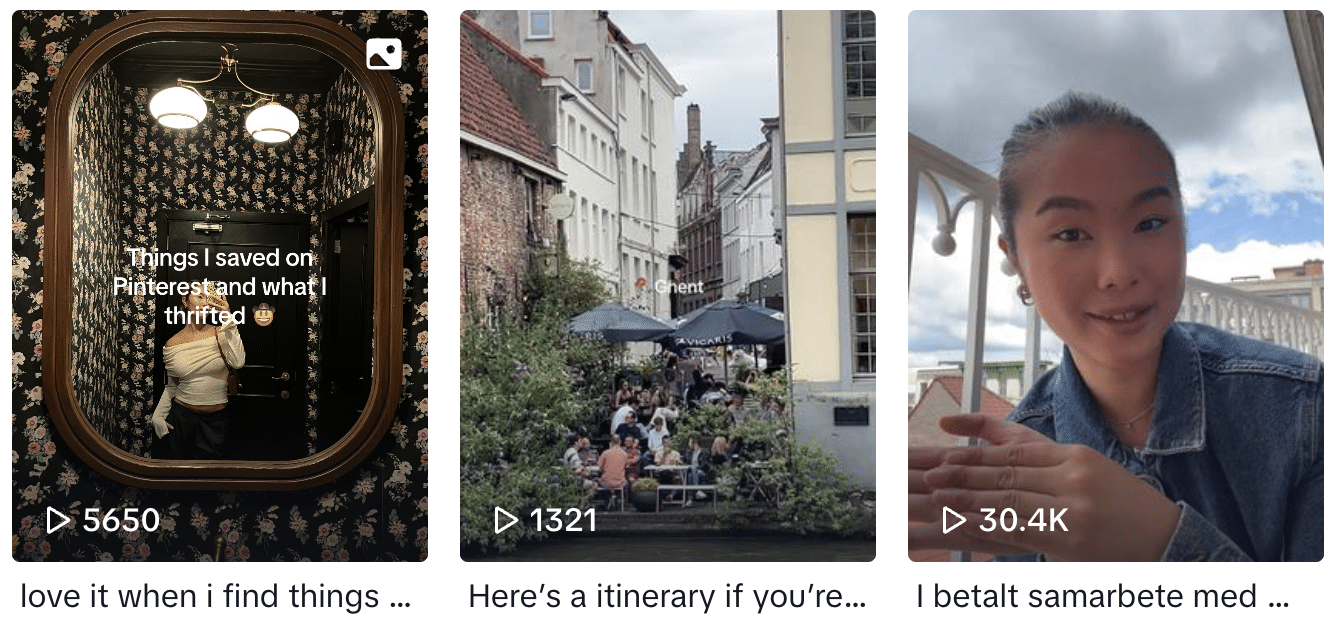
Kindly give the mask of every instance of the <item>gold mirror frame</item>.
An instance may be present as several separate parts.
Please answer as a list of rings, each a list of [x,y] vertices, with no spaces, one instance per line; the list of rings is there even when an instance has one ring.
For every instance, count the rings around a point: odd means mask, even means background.
[[[402,385],[402,276],[404,113],[398,89],[390,74],[365,68],[365,43],[344,27],[321,18],[295,13],[224,11],[149,11],[125,16],[92,33],[69,55],[53,87],[47,117],[45,256],[42,383],[47,409],[66,446],[99,473],[123,483],[145,488],[225,490],[296,490],[328,482],[363,462],[390,430],[397,409]],[[320,453],[291,461],[155,460],[134,456],[112,445],[93,428],[75,397],[71,371],[73,216],[74,117],[81,97],[92,76],[118,55],[138,45],[154,41],[198,39],[202,37],[225,39],[229,42],[280,42],[308,46],[339,62],[360,83],[370,101],[375,124],[376,189],[372,202],[373,284],[373,378],[368,402],[361,417],[344,437]]]

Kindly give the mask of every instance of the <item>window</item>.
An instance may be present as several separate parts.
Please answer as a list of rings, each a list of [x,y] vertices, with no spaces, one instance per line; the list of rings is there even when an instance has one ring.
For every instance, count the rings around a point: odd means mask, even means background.
[[[572,251],[582,256],[587,256],[589,249],[591,243],[589,234],[590,230],[589,207],[587,198],[580,198],[580,214],[579,227],[575,241],[576,245]]]
[[[586,93],[593,92],[593,62],[589,59],[578,59],[574,61],[575,67],[575,82],[578,89]]]
[[[529,39],[553,38],[552,21],[552,12],[549,10],[537,10],[528,12],[529,18]]]
[[[625,115],[625,111],[627,99],[626,88],[626,72],[625,68],[619,66],[617,70],[616,82],[617,98],[617,106],[618,114]]]
[[[609,209],[603,208],[600,213],[601,221],[600,227],[602,236],[600,242],[600,251],[605,268],[610,269],[611,253],[611,238],[609,232],[610,222]]]
[[[851,216],[848,222],[848,244],[851,293],[852,323],[851,336],[853,373],[857,376],[876,374],[876,215]]]
[[[576,122],[574,116],[568,116],[567,121],[567,136],[565,140],[565,146],[572,155],[575,151],[575,140]]]
[[[634,212],[640,212],[640,176],[641,172],[638,159],[633,157],[631,170],[633,183],[631,191],[631,207]]]
[[[845,93],[845,131],[847,136],[875,135],[876,59],[875,14],[871,11],[843,11],[843,42]]]
[[[527,241],[530,246],[541,244],[541,239],[535,219],[535,212],[539,204],[539,186],[537,181],[526,177],[523,179],[526,193],[525,200],[526,234]]]
[[[640,92],[641,119],[642,135],[648,137],[649,131],[648,127],[649,121],[649,100],[646,91],[642,89]]]

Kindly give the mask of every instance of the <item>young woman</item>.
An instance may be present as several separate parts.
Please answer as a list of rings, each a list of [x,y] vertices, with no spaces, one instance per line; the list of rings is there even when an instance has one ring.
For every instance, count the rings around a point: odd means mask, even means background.
[[[167,371],[167,383],[159,403],[151,418],[158,438],[165,438],[167,455],[172,459],[224,459],[229,419],[226,411],[228,366],[239,368],[244,364],[245,354],[236,323],[226,322],[221,327],[208,325],[208,309],[218,312],[230,311],[226,298],[209,284],[182,298],[187,324],[166,342],[163,351],[163,361]]]
[[[634,394],[631,389],[629,381],[623,380],[618,390],[614,392],[612,399],[612,406],[614,410],[619,408],[628,402]]]
[[[1299,352],[1203,326],[1175,322],[1185,286],[1185,218],[1173,154],[1148,124],[1122,107],[1101,98],[1070,93],[1030,114],[1005,144],[1000,178],[1002,233],[998,244],[1021,278],[1020,294],[1066,344],[1061,365],[1037,381],[1006,422],[976,414],[942,418],[942,428],[953,434],[984,439],[992,446],[909,449],[910,520],[930,523],[910,530],[910,548],[968,549],[1021,558],[1058,560],[1313,561],[1323,557],[1323,364]],[[949,535],[940,526],[943,505],[968,519]],[[1023,531],[1031,520],[1047,522],[1062,509],[1062,528]],[[1018,522],[1010,533],[997,526],[998,510],[1012,508]]]

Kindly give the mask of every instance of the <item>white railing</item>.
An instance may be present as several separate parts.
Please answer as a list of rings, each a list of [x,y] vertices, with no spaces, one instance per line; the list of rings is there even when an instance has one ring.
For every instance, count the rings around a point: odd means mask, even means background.
[[[1225,286],[1189,277],[1186,284],[1184,300],[1178,315],[1179,320],[1210,325],[1232,333],[1275,343],[1323,358],[1323,313],[1276,301]]]
[[[974,204],[974,226],[969,248],[973,260],[969,284],[969,308],[966,338],[962,408],[964,412],[976,412],[981,406],[982,369],[989,255],[991,248],[988,241],[993,216],[998,208],[998,186],[995,178],[909,132],[908,175],[908,255],[909,277],[913,272],[913,248],[919,188],[921,183],[925,184],[936,208],[938,223],[938,233],[932,242],[933,250],[944,257],[955,252],[956,240],[953,236],[960,213],[967,204]],[[959,197],[953,201],[943,186],[944,182],[959,192]],[[1032,315],[1031,324],[1037,324]]]

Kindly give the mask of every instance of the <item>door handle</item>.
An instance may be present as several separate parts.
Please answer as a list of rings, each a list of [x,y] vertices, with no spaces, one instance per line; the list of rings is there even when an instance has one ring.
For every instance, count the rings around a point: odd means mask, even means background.
[[[287,381],[291,379],[290,373],[286,372],[282,372],[280,376],[275,376],[270,379],[275,380]]]

